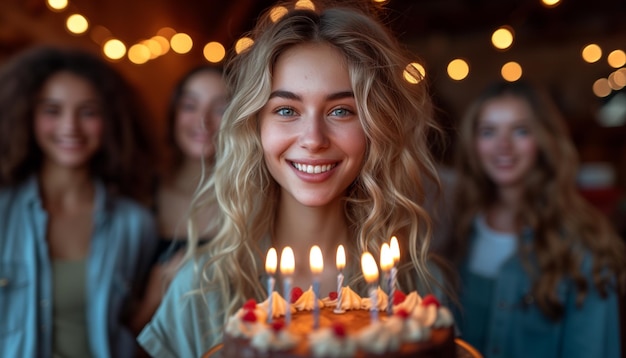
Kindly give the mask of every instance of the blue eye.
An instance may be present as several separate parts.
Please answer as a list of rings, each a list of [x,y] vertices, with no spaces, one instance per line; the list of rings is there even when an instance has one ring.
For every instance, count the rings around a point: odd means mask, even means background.
[[[478,131],[478,136],[483,137],[490,137],[494,135],[495,131],[491,128],[490,128],[484,127],[486,128],[479,128]]]
[[[354,113],[350,110],[345,108],[338,108],[331,111],[331,113],[332,116],[344,117],[352,114]]]
[[[516,128],[514,132],[516,134],[514,135],[522,136],[526,136],[530,135],[530,131],[528,128],[524,127],[518,127],[520,128]]]
[[[294,109],[289,107],[281,107],[275,111],[275,113],[281,116],[292,116],[296,113]]]

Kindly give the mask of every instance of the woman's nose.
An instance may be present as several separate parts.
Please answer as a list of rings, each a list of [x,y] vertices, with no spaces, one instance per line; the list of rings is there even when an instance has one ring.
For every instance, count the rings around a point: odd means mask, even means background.
[[[302,131],[299,140],[300,145],[310,151],[317,151],[321,149],[329,147],[328,129],[324,118],[320,115],[316,115],[304,120],[303,121]]]

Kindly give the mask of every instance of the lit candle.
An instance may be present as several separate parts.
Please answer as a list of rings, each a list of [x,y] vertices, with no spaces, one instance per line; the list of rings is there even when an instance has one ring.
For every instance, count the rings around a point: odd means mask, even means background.
[[[342,301],[342,293],[343,281],[344,277],[342,273],[346,263],[345,252],[343,245],[339,245],[337,250],[336,259],[336,265],[339,272],[337,278],[337,302],[335,310],[334,308],[334,313],[339,314],[346,313],[341,307]]]
[[[310,267],[313,277],[314,306],[314,329],[318,329],[319,325],[320,309],[318,300],[319,300],[320,281],[320,277],[319,277],[323,270],[323,258],[321,250],[319,246],[315,245],[310,249]]]
[[[267,254],[265,266],[266,272],[268,275],[268,284],[267,288],[268,294],[268,322],[272,322],[272,317],[273,313],[272,308],[272,294],[274,289],[275,281],[274,275],[276,271],[277,265],[277,254],[276,249],[271,247]]]
[[[372,305],[371,316],[372,321],[378,321],[377,298],[377,286],[376,284],[379,278],[379,274],[375,259],[369,252],[362,253],[361,264],[364,277],[366,281],[370,286],[369,290],[369,294],[371,301]]]
[[[400,253],[398,240],[395,235],[391,237],[390,244],[390,250],[393,261],[393,265],[391,269],[390,276],[391,285],[390,292],[390,297],[391,306],[393,303],[393,296],[395,295],[395,291],[397,284],[397,266],[399,262],[400,258]]]
[[[290,295],[291,286],[292,280],[292,275],[294,271],[295,263],[294,254],[292,249],[287,246],[282,250],[280,264],[280,271],[283,276],[284,280],[284,296],[287,303],[286,309],[285,322],[286,325],[290,324],[291,318]]]
[[[384,242],[381,248],[380,259],[380,265],[381,269],[384,273],[385,278],[387,279],[388,291],[389,297],[387,307],[387,314],[391,317],[392,311],[392,296],[393,292],[392,283],[390,272],[393,267],[393,259],[390,250],[390,245]]]

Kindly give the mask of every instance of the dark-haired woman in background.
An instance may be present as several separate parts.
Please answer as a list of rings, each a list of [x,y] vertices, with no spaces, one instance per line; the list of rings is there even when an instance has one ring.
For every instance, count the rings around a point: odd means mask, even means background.
[[[136,201],[148,197],[142,191],[150,179],[140,164],[146,162],[147,154],[140,149],[149,145],[142,130],[134,94],[121,76],[102,60],[84,52],[44,47],[27,51],[6,64],[0,71],[0,151],[3,157],[0,166],[0,357],[133,357],[137,349],[133,338],[142,325],[133,315],[156,243],[156,229],[150,212]]]

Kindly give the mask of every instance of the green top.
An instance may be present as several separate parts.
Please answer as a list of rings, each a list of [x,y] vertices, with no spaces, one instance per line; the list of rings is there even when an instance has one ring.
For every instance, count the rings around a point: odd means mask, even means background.
[[[56,260],[52,261],[53,287],[53,358],[59,358],[88,357],[92,356],[88,339],[86,316],[86,260],[72,261]]]

